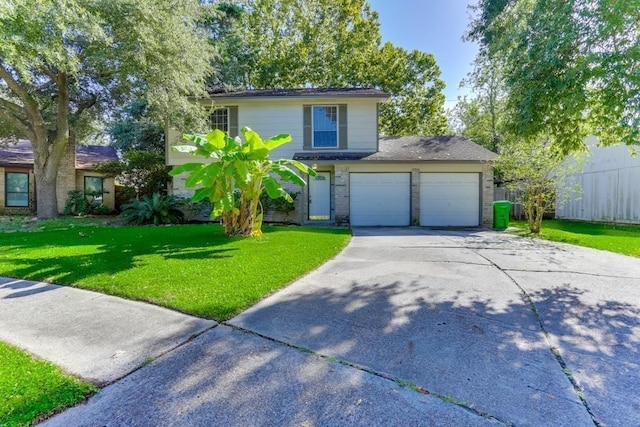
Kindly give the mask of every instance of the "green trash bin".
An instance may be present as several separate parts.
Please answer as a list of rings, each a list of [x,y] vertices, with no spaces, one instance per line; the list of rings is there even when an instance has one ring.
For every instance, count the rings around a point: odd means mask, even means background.
[[[501,230],[508,228],[509,224],[509,217],[512,204],[509,200],[503,200],[501,201],[494,201],[493,206],[493,215],[494,213],[493,222],[493,228]]]

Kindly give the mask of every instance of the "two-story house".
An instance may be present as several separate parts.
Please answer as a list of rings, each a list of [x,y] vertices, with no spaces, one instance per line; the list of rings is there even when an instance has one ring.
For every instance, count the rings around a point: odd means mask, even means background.
[[[302,161],[315,169],[318,175],[308,178],[308,185],[301,190],[296,200],[295,223],[334,223],[355,226],[475,226],[492,223],[493,173],[490,162],[496,155],[465,138],[457,136],[404,137],[382,136],[378,135],[378,106],[389,98],[387,94],[377,89],[331,89],[257,90],[211,94],[212,107],[211,124],[235,137],[241,127],[248,126],[265,138],[282,133],[290,133],[293,141],[274,150],[272,158],[290,158]],[[179,131],[167,129],[167,164],[174,165],[196,161],[192,156],[170,150],[171,145],[182,144]],[[171,186],[173,195],[190,196],[193,192],[184,186],[185,176],[176,176]]]

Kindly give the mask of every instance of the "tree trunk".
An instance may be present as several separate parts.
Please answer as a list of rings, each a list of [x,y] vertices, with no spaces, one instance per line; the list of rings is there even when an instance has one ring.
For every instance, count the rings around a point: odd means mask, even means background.
[[[68,139],[64,143],[56,142],[51,144],[46,140],[40,140],[32,141],[32,145],[34,154],[34,169],[36,193],[37,215],[38,219],[48,219],[57,217],[59,212],[58,205],[58,172],[66,147],[69,143]],[[75,169],[75,163],[72,168]]]
[[[58,217],[58,209],[56,188],[57,186],[57,172],[49,173],[43,170],[38,170],[41,168],[34,167],[34,172],[36,184],[36,193],[37,215],[38,219],[48,219]]]

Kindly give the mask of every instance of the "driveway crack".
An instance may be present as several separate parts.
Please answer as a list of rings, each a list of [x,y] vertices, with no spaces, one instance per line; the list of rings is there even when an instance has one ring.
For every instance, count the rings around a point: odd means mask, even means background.
[[[408,389],[421,394],[430,396],[440,400],[446,403],[454,405],[464,410],[482,418],[495,421],[510,427],[516,425],[512,422],[487,413],[476,408],[470,403],[459,400],[454,397],[431,391],[417,384],[399,377],[376,370],[372,368],[342,359],[337,357],[319,353],[309,348],[303,347],[262,334],[242,327],[224,322],[219,324],[221,324],[239,332],[255,336],[283,346],[291,348],[305,354],[314,356],[324,360],[330,363],[334,363],[354,369],[358,370],[394,383],[401,388]]]
[[[581,402],[591,418],[596,427],[601,427],[603,424],[591,408],[582,389],[575,379],[572,372],[567,365],[557,347],[553,345],[550,334],[545,327],[540,314],[533,300],[527,291],[510,275],[508,271],[525,271],[523,270],[507,270],[502,268],[490,259],[475,251],[473,252],[491,263],[494,267],[500,271],[512,282],[518,287],[522,294],[525,301],[530,307],[548,344],[550,351],[560,366],[562,371],[569,381]]]
[[[510,271],[517,272],[545,273],[564,273],[578,275],[583,275],[593,277],[602,278],[625,279],[636,279],[640,280],[640,277],[626,276],[613,275],[609,275],[593,273],[577,271],[561,270],[553,270],[521,269],[509,268],[500,269],[504,272]],[[497,266],[494,262],[492,264]],[[485,259],[489,258],[483,257]]]

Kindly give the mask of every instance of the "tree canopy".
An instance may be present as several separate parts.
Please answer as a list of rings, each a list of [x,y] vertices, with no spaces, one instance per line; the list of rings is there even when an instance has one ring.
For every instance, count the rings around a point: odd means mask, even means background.
[[[359,87],[374,87],[389,92],[392,98],[381,106],[381,132],[388,134],[437,134],[446,132],[447,124],[444,112],[444,83],[440,78],[440,70],[432,54],[419,51],[407,51],[390,43],[382,44],[378,15],[365,0],[311,0],[303,2],[296,0],[245,0],[231,4],[243,7],[244,14],[232,8],[234,17],[240,17],[217,33],[221,36],[218,44],[222,58],[220,71],[211,85],[226,88]],[[224,10],[229,11],[229,3],[223,3]]]
[[[198,113],[197,108],[186,97],[203,93],[204,84],[210,72],[214,52],[209,40],[209,35],[200,24],[210,9],[193,0],[121,0],[116,2],[100,0],[15,0],[0,2],[0,121],[8,126],[0,127],[1,136],[26,138],[32,141],[39,217],[47,218],[57,216],[56,177],[63,151],[70,140],[74,143],[90,131],[92,123],[103,118],[114,107],[136,98],[146,99],[150,106],[161,114],[187,117]]]
[[[640,144],[640,0],[480,0],[474,8],[475,16],[467,36],[481,45],[481,55],[500,62],[504,69],[509,127],[521,136],[534,139],[544,135],[565,153],[582,148],[586,135],[595,134],[606,145],[619,143]]]

